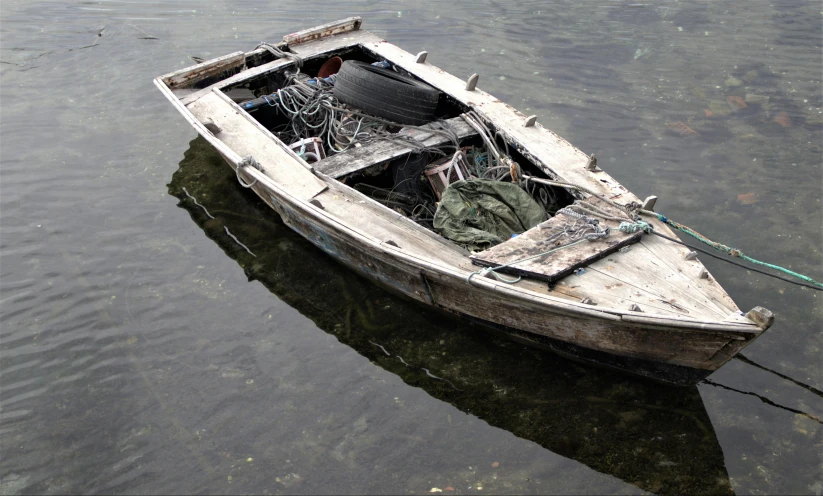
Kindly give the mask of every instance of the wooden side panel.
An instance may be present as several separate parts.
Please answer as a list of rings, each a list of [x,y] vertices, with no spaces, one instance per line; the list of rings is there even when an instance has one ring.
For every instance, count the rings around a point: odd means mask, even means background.
[[[277,183],[286,187],[296,195],[307,200],[324,190],[326,185],[298,162],[269,137],[242,116],[226,101],[212,93],[201,98],[188,107],[194,116],[201,122],[210,119],[222,130],[216,137],[241,157],[252,156],[263,168],[265,173]]]
[[[240,51],[216,58],[169,74],[162,77],[163,82],[171,89],[180,89],[189,87],[204,79],[218,75],[224,71],[238,67],[245,64],[245,52]]]
[[[466,289],[432,275],[429,279],[434,299],[438,305],[460,311],[473,317],[563,341],[587,348],[623,356],[634,357],[704,369],[715,369],[711,359],[731,338],[720,333],[686,332],[669,329],[649,330],[637,325],[628,325],[618,322],[601,321],[564,315],[548,314],[536,305],[508,300],[495,293],[476,288],[469,293]],[[541,313],[544,317],[536,318]]]

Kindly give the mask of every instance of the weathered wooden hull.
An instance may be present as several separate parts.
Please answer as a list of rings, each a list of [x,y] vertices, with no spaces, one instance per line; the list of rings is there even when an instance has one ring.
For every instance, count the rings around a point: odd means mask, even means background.
[[[722,365],[758,336],[754,333],[730,334],[726,332],[687,330],[663,326],[626,325],[618,318],[608,319],[550,310],[527,300],[501,297],[500,291],[474,286],[468,282],[407,261],[390,253],[380,252],[308,210],[303,202],[258,183],[252,186],[253,191],[280,216],[285,224],[334,259],[384,288],[425,305],[461,316],[524,343],[551,351],[569,358],[676,385],[691,385],[700,381]],[[231,158],[224,156],[226,163],[234,168]]]
[[[612,267],[592,267],[592,281],[583,290],[572,284],[551,291],[533,281],[516,287],[483,277],[468,277],[474,270],[469,259],[454,246],[403,217],[308,166],[275,137],[222,94],[219,87],[205,87],[188,94],[173,94],[169,85],[187,75],[179,71],[154,81],[164,94],[203,137],[236,169],[243,155],[255,154],[262,164],[261,170],[246,167],[243,172],[255,193],[282,217],[285,224],[336,260],[378,284],[417,302],[479,322],[514,338],[577,359],[676,384],[693,384],[717,369],[771,325],[759,326],[737,315],[737,307],[718,286],[699,280],[693,281],[676,267],[668,272],[680,283],[679,303],[658,293],[657,285],[672,287],[671,282],[637,265],[649,263],[644,254],[674,260],[688,271],[703,267],[697,262],[683,262],[682,253],[647,242],[640,243],[648,252],[621,255],[622,269],[629,277],[624,284],[602,285]],[[468,106],[481,107],[523,153],[550,174],[559,175],[557,171],[613,197],[636,198],[601,171],[593,178],[580,167],[564,168],[566,163],[586,156],[543,128],[523,128],[518,112],[479,90],[466,94],[450,76],[424,63],[406,67],[430,82]],[[396,62],[412,56],[370,35],[363,38],[362,45]],[[315,55],[353,43],[346,37],[304,49]],[[666,310],[665,305],[682,305],[695,309],[706,308],[708,317],[685,316]],[[595,291],[609,305],[593,306],[582,303],[577,291]],[[636,293],[644,295],[643,305],[655,311],[647,313],[627,307]],[[265,64],[274,69],[287,64],[281,60]],[[263,66],[246,70],[257,76],[264,73]],[[614,287],[622,287],[619,297],[607,292]],[[642,280],[630,279],[639,273],[652,275]],[[233,54],[229,61],[235,67],[241,58]],[[215,58],[220,68],[229,62]],[[240,82],[242,73],[228,78]],[[654,227],[670,233],[660,222]]]

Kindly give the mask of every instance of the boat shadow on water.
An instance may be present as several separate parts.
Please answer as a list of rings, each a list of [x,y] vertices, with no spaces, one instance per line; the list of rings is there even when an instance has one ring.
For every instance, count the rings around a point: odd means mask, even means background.
[[[732,493],[721,448],[696,386],[674,387],[586,366],[485,333],[485,328],[445,315],[396,296],[372,284],[336,262],[284,225],[277,215],[252,192],[239,187],[230,168],[202,137],[194,138],[168,188],[208,236],[242,267],[249,279],[259,281],[277,297],[312,320],[320,328],[382,368],[400,377],[404,382],[491,424],[588,466],[654,493]]]

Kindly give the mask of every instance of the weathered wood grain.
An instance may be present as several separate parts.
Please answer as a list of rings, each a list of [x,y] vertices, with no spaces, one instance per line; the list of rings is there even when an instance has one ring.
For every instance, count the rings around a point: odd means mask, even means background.
[[[355,16],[321,25],[286,35],[283,37],[283,41],[290,45],[297,45],[308,42],[335,35],[358,30],[363,22],[360,16]]]
[[[549,244],[545,243],[546,239],[557,231],[562,231],[564,225],[573,223],[575,219],[559,214],[526,232],[489,249],[472,255],[473,263],[486,267],[497,267],[533,257],[560,247],[559,251],[510,266],[500,268],[497,272],[533,278],[553,282],[565,277],[576,269],[587,265],[627,245],[639,241],[642,232],[627,234],[616,230],[621,222],[612,220],[601,220],[601,224],[612,230],[608,237],[596,241],[586,242],[565,248],[561,248],[571,243],[566,239],[562,238]],[[596,198],[590,198],[590,203],[614,216],[619,215],[615,208]]]
[[[410,153],[415,149],[415,145],[399,139],[387,139],[371,142],[359,147],[354,147],[313,164],[315,169],[319,172],[336,179],[372,166],[386,162]],[[420,129],[404,128],[398,135],[412,139],[422,146],[430,147],[443,145],[452,141],[443,134],[428,133]],[[476,135],[476,131],[461,118],[457,117],[444,121],[442,125],[455,132],[460,140]],[[426,129],[437,129],[442,124],[427,124],[419,127]]]
[[[224,71],[238,67],[245,63],[245,52],[236,52],[220,57],[162,76],[163,81],[169,88],[176,89],[181,89],[189,87],[204,79],[218,75]]]
[[[222,130],[218,138],[241,157],[252,156],[275,182],[288,188],[304,199],[309,200],[327,187],[325,183],[303,167],[274,141],[245,119],[230,103],[213,93],[204,96],[189,106],[191,113],[202,122],[209,118]]]

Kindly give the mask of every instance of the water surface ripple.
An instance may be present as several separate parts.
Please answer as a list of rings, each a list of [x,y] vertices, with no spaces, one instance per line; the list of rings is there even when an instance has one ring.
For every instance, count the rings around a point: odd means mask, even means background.
[[[430,62],[462,78],[478,71],[481,86],[598,158],[601,166],[639,196],[658,195],[658,210],[746,253],[823,279],[823,112],[823,20],[819,1],[690,2],[575,1],[464,2],[229,2],[92,0],[77,3],[4,1],[0,14],[0,421],[0,493],[422,493],[437,488],[456,493],[558,494],[699,493],[819,494],[823,487],[821,454],[823,310],[818,294],[708,259],[706,265],[744,310],[760,304],[776,312],[778,324],[734,360],[696,388],[675,389],[582,366],[511,343],[392,296],[340,267],[294,233],[235,181],[229,170],[152,86],[152,77],[192,64],[192,56],[210,58],[278,39],[283,34],[357,13],[367,28],[413,53],[427,49]],[[768,96],[768,103],[732,112],[727,97]],[[666,125],[681,122],[700,134],[681,138]],[[253,258],[226,233],[225,228],[258,256]],[[183,188],[214,216],[209,219]]]

